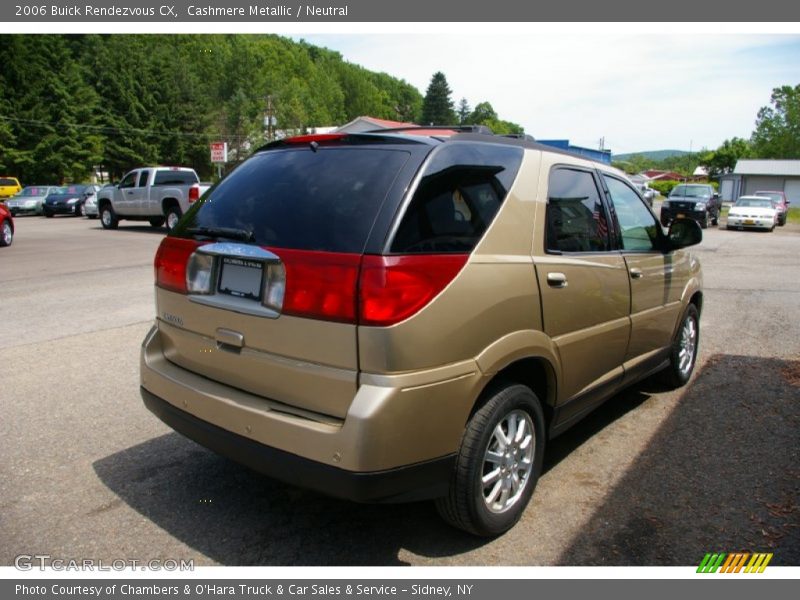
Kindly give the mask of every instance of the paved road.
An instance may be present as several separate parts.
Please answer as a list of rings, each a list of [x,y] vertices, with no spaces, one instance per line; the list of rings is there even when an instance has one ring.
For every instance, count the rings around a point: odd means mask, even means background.
[[[390,565],[695,564],[707,550],[774,551],[776,564],[800,564],[799,490],[800,472],[800,322],[796,317],[800,296],[800,228],[784,227],[771,234],[709,230],[697,251],[705,267],[706,305],[702,320],[701,354],[694,380],[683,390],[667,393],[651,380],[617,397],[549,446],[545,470],[532,504],[517,527],[497,540],[479,540],[443,526],[430,503],[394,506],[362,506],[334,500],[267,480],[219,457],[173,433],[143,408],[138,392],[138,349],[153,316],[152,259],[161,235],[146,226],[123,224],[119,231],[103,231],[95,220],[19,218],[14,246],[0,250],[0,346],[3,358],[0,380],[0,564],[12,564],[16,554],[46,553],[56,558],[149,559],[194,559],[196,565]]]

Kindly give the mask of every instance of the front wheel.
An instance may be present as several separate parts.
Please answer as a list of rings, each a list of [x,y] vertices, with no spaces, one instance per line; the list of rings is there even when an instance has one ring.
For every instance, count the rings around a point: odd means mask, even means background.
[[[708,212],[706,212],[702,220],[700,221],[700,225],[702,229],[706,229],[709,227],[710,221],[710,216]]]
[[[13,241],[13,230],[10,223],[5,220],[0,228],[0,246],[6,247],[11,245]]]
[[[509,383],[488,392],[486,401],[468,422],[464,433],[450,484],[448,495],[436,501],[438,511],[445,521],[458,528],[479,536],[496,536],[508,530],[519,520],[531,497],[542,469],[545,432],[543,413],[538,398],[527,386]]]
[[[678,331],[672,344],[669,359],[669,364],[664,372],[664,381],[670,388],[677,388],[686,384],[691,376],[695,365],[699,346],[699,314],[697,308],[694,304],[689,304],[685,310]]]
[[[101,224],[104,229],[114,229],[118,228],[119,220],[110,204],[105,204],[100,209],[99,213]]]

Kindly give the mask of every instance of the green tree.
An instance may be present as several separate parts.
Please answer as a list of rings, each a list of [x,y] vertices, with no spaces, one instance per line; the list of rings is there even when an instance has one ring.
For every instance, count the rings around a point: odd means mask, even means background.
[[[750,142],[741,138],[735,137],[729,140],[725,140],[715,151],[705,151],[698,154],[699,164],[705,167],[708,171],[710,177],[716,177],[723,174],[732,172],[735,167],[737,161],[741,158],[746,158],[751,156],[752,150]]]
[[[763,107],[758,111],[755,130],[751,138],[754,156],[765,158],[795,159],[800,158],[800,84],[793,87],[787,85],[773,89],[770,101],[772,105]]]
[[[452,93],[446,79],[445,75],[441,72],[435,72],[427,89],[423,102],[422,111],[422,125],[447,125],[455,123],[457,120],[453,102],[451,98]]]
[[[469,116],[473,110],[470,107],[466,98],[462,98],[459,103],[457,111],[458,119],[459,124],[466,124]]]

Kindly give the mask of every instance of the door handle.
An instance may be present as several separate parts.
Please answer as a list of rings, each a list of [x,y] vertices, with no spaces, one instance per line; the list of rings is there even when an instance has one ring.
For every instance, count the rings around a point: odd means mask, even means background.
[[[564,273],[558,272],[552,272],[547,274],[547,282],[550,287],[557,288],[563,288],[567,286],[567,279]]]
[[[135,192],[132,191],[128,191],[127,194],[131,195]]]
[[[636,279],[643,277],[643,273],[641,269],[635,267],[630,269],[630,272],[631,278]]]

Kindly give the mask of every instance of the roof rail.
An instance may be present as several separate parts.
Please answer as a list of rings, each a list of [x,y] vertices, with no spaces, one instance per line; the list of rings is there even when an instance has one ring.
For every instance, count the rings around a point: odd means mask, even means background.
[[[514,139],[518,139],[532,142],[536,141],[534,137],[529,134],[521,133],[515,133],[513,134],[502,134],[502,137],[505,137]]]
[[[482,125],[433,125],[429,126],[421,125],[411,125],[407,126],[392,128],[383,128],[365,131],[361,133],[382,133],[399,132],[419,130],[429,130],[452,131],[471,133],[477,133],[490,135],[494,135],[493,131],[488,126]]]

